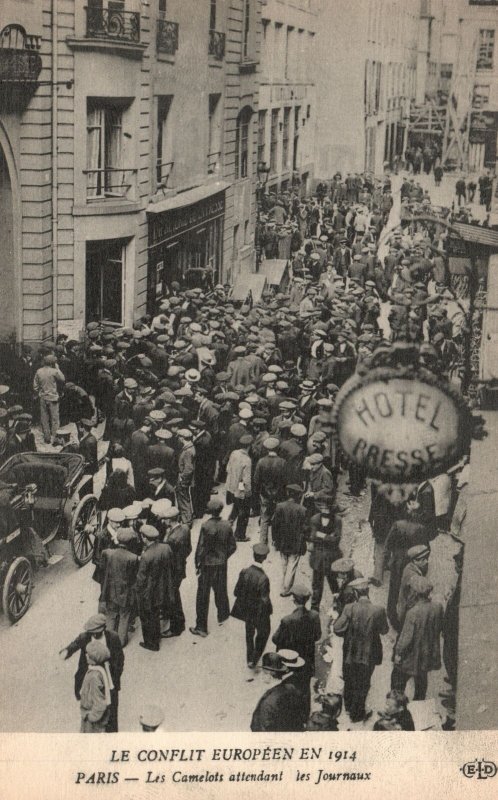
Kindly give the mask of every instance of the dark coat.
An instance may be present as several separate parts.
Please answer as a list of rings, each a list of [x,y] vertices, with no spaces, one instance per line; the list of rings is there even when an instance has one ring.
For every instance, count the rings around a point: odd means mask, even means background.
[[[307,663],[314,673],[315,665],[315,643],[321,639],[321,629],[319,613],[301,606],[296,608],[293,612],[282,619],[278,628],[272,638],[277,650],[288,649],[296,651]]]
[[[88,433],[80,440],[79,447],[79,453],[85,458],[86,470],[87,474],[95,475],[98,470],[98,447],[96,438],[93,434]]]
[[[186,565],[188,557],[192,551],[191,540],[191,534],[190,527],[185,524],[178,524],[168,532],[164,540],[171,548],[173,556],[173,569],[175,581],[179,584],[186,576]]]
[[[253,493],[262,495],[263,497],[275,500],[280,498],[284,495],[285,477],[285,461],[277,455],[265,455],[257,462],[253,480]]]
[[[334,632],[338,635],[344,637],[343,652],[343,665],[361,664],[373,667],[382,663],[382,650],[381,635],[388,633],[389,628],[385,611],[382,607],[373,605],[368,598],[362,597],[356,602],[350,603],[345,606],[340,616],[334,623]]]
[[[105,630],[104,633],[105,642],[110,653],[109,666],[111,675],[115,690],[119,691],[121,687],[120,683],[124,665],[124,652],[118,634],[112,631]],[[67,658],[71,657],[77,650],[80,650],[79,662],[77,671],[75,674],[75,696],[78,701],[80,698],[80,692],[83,681],[88,668],[88,664],[85,650],[87,645],[91,639],[91,633],[85,631],[66,647],[67,653]]]
[[[138,495],[142,494],[147,482],[148,456],[149,438],[145,432],[141,430],[137,430],[131,435],[130,444],[129,457],[132,464]]]
[[[212,517],[205,522],[202,526],[200,532],[195,555],[195,564],[197,569],[201,569],[204,566],[220,566],[226,564],[229,558],[235,551],[237,546],[235,540],[231,523],[228,521]]]
[[[277,504],[272,522],[272,534],[275,547],[283,554],[303,555],[306,551],[307,517],[306,510],[301,505],[290,499]]]
[[[145,549],[141,557],[136,582],[136,591],[139,609],[149,613],[153,608],[171,609],[174,603],[173,582],[173,556],[169,544],[154,542]]]
[[[252,717],[251,728],[252,732],[282,732],[291,731],[298,732],[303,731],[308,717],[308,709],[303,692],[295,676],[291,674],[280,683],[267,691],[260,699]]]
[[[270,596],[270,582],[262,567],[252,565],[240,572],[238,580],[234,590],[236,600],[232,609],[231,616],[244,621],[252,621],[256,626],[265,618],[269,618],[273,611]]]
[[[174,449],[161,442],[149,446],[148,451],[148,459],[149,469],[157,468],[161,468],[165,470],[165,476],[169,483],[175,484],[177,477],[176,457]]]
[[[137,574],[139,563],[138,557],[124,547],[120,546],[112,549],[105,549],[102,554],[102,561],[101,566],[103,575],[100,599],[104,602],[111,602],[116,604],[121,608],[128,608],[132,606],[134,599],[134,586]]]
[[[443,620],[443,609],[441,604],[422,597],[407,611],[401,632],[395,646],[394,651],[395,660],[401,670],[408,675],[419,675],[441,668],[440,640]],[[396,657],[400,657],[399,663]]]
[[[332,563],[336,560],[341,557],[342,553],[339,547],[342,533],[342,520],[337,516],[331,515],[329,524],[326,529],[323,529],[321,523],[321,513],[314,514],[310,521],[310,527],[311,531],[309,540],[312,544],[309,561],[310,565],[313,570],[319,570],[328,571]]]

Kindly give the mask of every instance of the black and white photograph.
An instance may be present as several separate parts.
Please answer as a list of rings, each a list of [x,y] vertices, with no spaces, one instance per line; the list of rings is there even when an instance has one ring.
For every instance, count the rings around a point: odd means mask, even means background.
[[[498,730],[498,535],[498,0],[0,0],[0,732],[4,734],[155,734],[231,734],[232,745],[219,756],[234,769],[280,775],[281,765],[245,764],[236,733],[268,744],[327,742],[328,763],[298,775],[328,792],[338,768],[371,775],[346,736],[390,731],[410,750],[408,731],[447,734]],[[458,798],[472,785],[492,789],[493,751],[474,750],[457,766]],[[107,761],[119,761],[112,737],[99,737]],[[186,764],[168,767],[165,784],[183,781]],[[94,783],[83,763],[72,784]],[[152,750],[173,762],[175,750]]]

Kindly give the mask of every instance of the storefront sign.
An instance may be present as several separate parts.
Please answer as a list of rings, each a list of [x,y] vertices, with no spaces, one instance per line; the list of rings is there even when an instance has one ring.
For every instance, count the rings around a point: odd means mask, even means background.
[[[149,221],[149,237],[150,247],[182,234],[198,225],[202,224],[215,217],[224,214],[225,208],[225,194],[222,192],[208,199],[186,207],[176,209],[152,216]]]
[[[342,387],[337,399],[337,421],[339,441],[346,454],[354,463],[365,468],[369,477],[388,482],[401,483],[418,481],[437,475],[457,462],[467,449],[470,433],[469,416],[463,401],[435,378],[401,377],[396,370],[389,368],[375,369],[363,378],[355,376]]]

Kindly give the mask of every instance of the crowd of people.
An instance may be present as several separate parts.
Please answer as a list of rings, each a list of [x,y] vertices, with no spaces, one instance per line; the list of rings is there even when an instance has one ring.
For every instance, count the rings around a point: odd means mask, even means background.
[[[99,497],[100,524],[94,549],[92,578],[99,586],[99,605],[82,633],[60,653],[63,659],[80,652],[74,692],[80,702],[82,732],[116,731],[123,650],[140,622],[142,648],[157,652],[164,640],[186,634],[187,623],[182,601],[182,584],[191,569],[197,574],[195,620],[188,632],[201,639],[207,637],[211,588],[220,626],[231,616],[244,621],[248,669],[264,669],[276,682],[261,699],[252,717],[252,731],[336,729],[343,705],[352,722],[364,722],[370,716],[365,705],[374,669],[382,662],[382,639],[391,628],[397,633],[390,690],[375,730],[413,730],[405,687],[413,677],[416,701],[426,698],[428,672],[441,669],[441,634],[449,683],[449,727],[456,683],[457,588],[445,611],[431,596],[434,587],[427,577],[433,539],[443,531],[460,541],[465,515],[463,470],[422,483],[407,501],[394,506],[376,483],[368,482],[363,469],[347,463],[338,445],[333,414],[337,391],[357,371],[367,371],[375,349],[403,338],[419,344],[422,363],[443,378],[457,380],[465,326],[455,329],[445,304],[451,292],[443,237],[435,228],[413,225],[403,209],[412,202],[430,206],[430,198],[410,179],[403,192],[401,227],[384,236],[393,200],[389,178],[337,175],[305,203],[293,193],[267,199],[260,237],[265,252],[283,232],[291,231],[291,283],[286,291],[268,290],[260,298],[234,301],[227,286],[217,285],[209,294],[173,283],[154,315],[145,315],[130,328],[89,323],[80,342],[62,336],[33,352],[26,346],[0,387],[0,461],[18,452],[37,449],[31,428],[38,413],[47,452],[82,452],[89,475],[105,468],[105,485]],[[341,546],[343,508],[337,504],[337,487],[347,477],[350,497],[371,492],[370,521],[374,542],[374,573],[364,576]],[[336,644],[342,638],[342,689],[323,690],[320,711],[312,711],[311,690],[317,642],[330,635]],[[295,609],[282,619],[272,639],[276,650],[265,653],[271,630],[271,591],[292,599]],[[228,562],[237,548],[247,546],[247,567],[239,574],[232,603],[227,590]],[[334,596],[334,632],[322,631],[320,618],[325,581]],[[281,555],[281,585],[271,587],[263,564],[273,548]],[[387,609],[370,601],[369,588],[382,586],[390,569]],[[298,564],[308,551],[312,576],[310,587],[295,579]],[[249,517],[259,519],[259,536],[249,540]],[[191,542],[194,520],[201,520],[198,540]]]

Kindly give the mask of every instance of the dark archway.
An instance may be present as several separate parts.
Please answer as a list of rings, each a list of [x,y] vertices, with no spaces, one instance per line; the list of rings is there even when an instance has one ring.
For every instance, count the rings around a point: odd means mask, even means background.
[[[12,184],[8,166],[4,151],[0,145],[0,294],[0,341],[7,341],[16,336],[17,330],[16,283],[15,268],[14,217]]]

